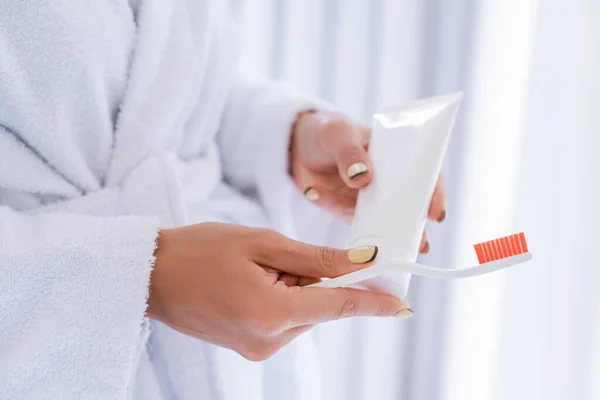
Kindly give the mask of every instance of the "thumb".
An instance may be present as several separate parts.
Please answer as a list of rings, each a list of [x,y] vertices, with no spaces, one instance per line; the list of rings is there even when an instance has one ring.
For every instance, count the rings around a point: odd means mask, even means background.
[[[323,135],[323,145],[333,156],[336,161],[339,173],[342,179],[348,187],[356,189],[363,187],[371,181],[372,173],[372,167],[369,156],[365,148],[365,144],[368,140],[368,130],[347,121],[338,121],[335,123],[329,123],[327,127],[328,132]]]
[[[412,315],[412,311],[405,300],[388,295],[365,290],[346,288],[329,289],[317,288],[302,288],[294,293],[297,298],[294,302],[297,307],[293,310],[292,323],[297,325],[315,324],[345,318],[363,316],[378,316],[382,317],[389,316],[408,317]]]

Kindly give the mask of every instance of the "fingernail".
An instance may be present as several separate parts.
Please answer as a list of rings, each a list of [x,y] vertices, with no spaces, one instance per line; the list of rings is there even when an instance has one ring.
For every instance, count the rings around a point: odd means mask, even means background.
[[[368,263],[372,261],[376,258],[378,251],[378,246],[363,246],[365,247],[360,247],[352,249],[348,253],[348,257],[351,262],[357,264],[361,264]]]
[[[313,201],[318,200],[320,196],[318,191],[312,187],[309,186],[304,192],[304,195],[308,200]]]
[[[427,240],[424,247],[421,251],[422,254],[427,254],[429,252],[430,248],[429,242]]]
[[[446,213],[445,209],[442,213],[442,214],[438,220],[436,221],[439,223],[445,222],[444,221],[446,217]]]
[[[369,172],[368,169],[367,165],[361,162],[360,162],[352,164],[349,168],[348,167],[347,174],[350,179],[354,179],[358,177],[366,174]]]
[[[407,308],[398,312],[395,316],[395,317],[402,318],[410,318],[414,313],[412,309],[408,308]]]

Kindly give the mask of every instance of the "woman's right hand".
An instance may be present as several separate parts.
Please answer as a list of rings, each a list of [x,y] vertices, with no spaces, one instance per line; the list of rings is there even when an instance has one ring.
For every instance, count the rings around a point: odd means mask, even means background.
[[[411,314],[405,301],[388,295],[362,290],[342,288],[338,289],[306,288],[302,286],[318,281],[323,277],[335,277],[367,267],[375,259],[376,247],[345,250],[314,246],[292,240],[272,230],[250,228],[234,225],[215,223],[205,223],[185,227],[162,230],[159,235],[155,266],[151,278],[147,316],[162,322],[183,333],[236,351],[248,359],[258,361],[269,357],[300,334],[310,329],[314,324],[353,316],[390,316]]]

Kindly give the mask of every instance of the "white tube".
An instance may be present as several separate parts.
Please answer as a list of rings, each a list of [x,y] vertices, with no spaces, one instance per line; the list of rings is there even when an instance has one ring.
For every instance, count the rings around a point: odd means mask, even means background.
[[[444,95],[420,100],[399,108],[376,113],[373,119],[373,130],[369,148],[373,169],[373,180],[368,186],[360,190],[351,232],[350,246],[378,245],[378,262],[385,263],[392,257],[409,262],[416,261],[430,203],[441,168],[449,138],[462,96],[461,92]],[[407,294],[411,274],[397,268],[386,268],[381,274],[361,282],[361,286],[403,297]]]

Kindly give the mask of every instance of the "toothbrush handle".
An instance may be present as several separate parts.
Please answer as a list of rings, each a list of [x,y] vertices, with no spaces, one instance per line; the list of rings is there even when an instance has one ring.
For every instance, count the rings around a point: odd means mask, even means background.
[[[403,260],[392,258],[388,261],[394,263],[403,270],[412,274],[434,278],[450,279],[451,278],[466,278],[485,274],[514,266],[532,259],[532,253],[529,252],[478,265],[463,269],[442,269],[430,267],[421,264],[403,261]]]
[[[318,288],[333,288],[358,285],[371,279],[383,276],[389,271],[398,270],[409,273],[434,278],[449,279],[464,278],[476,276],[485,274],[507,268],[530,260],[532,256],[531,252],[518,255],[478,265],[463,269],[444,269],[434,268],[411,262],[404,261],[397,258],[391,258],[383,262],[366,269],[358,271],[332,279],[328,279],[305,287],[309,288],[311,287]]]

